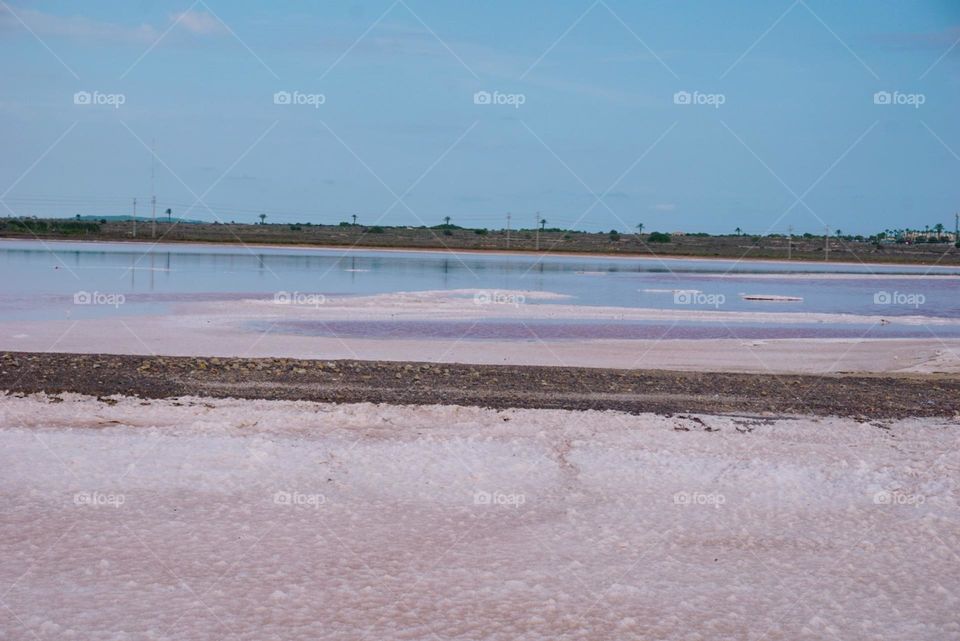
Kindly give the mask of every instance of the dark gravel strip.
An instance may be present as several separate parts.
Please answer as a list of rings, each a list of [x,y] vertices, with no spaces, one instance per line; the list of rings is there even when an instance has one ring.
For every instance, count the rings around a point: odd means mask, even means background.
[[[771,415],[796,414],[833,415],[869,419],[933,416],[960,417],[960,376],[770,375],[560,367],[470,365],[373,361],[172,357],[11,352],[0,354],[0,389],[11,393],[74,392],[98,396],[118,394],[157,398],[191,395],[198,396],[346,402],[471,405],[497,408],[613,409],[628,412],[678,413],[683,412]]]

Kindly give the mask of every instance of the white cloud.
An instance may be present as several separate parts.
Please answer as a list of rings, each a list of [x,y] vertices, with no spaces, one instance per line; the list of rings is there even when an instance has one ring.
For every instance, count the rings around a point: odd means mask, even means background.
[[[0,33],[20,31],[26,33],[25,25],[39,37],[66,38],[101,43],[135,44],[148,45],[154,43],[171,24],[176,24],[176,28],[196,35],[217,35],[229,32],[214,15],[205,12],[191,11],[171,15],[167,24],[156,27],[150,24],[128,25],[106,22],[80,16],[59,15],[26,8],[18,8],[0,4]]]
[[[223,23],[210,13],[189,10],[181,13],[172,15],[171,20],[188,31],[198,35],[214,35],[224,33],[228,31]]]
[[[14,8],[0,4],[0,31],[25,30],[24,25],[40,37],[62,37],[101,42],[144,43],[152,42],[159,36],[159,32],[151,25],[144,24],[137,26],[122,25],[100,21],[78,16],[64,16],[23,8]]]

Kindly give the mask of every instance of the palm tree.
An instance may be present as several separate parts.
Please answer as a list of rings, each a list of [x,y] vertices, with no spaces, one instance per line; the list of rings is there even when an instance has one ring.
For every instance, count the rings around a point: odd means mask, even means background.
[[[544,231],[545,225],[547,222],[547,220],[545,219],[541,219],[540,222],[541,231]]]
[[[636,225],[637,231],[638,229],[638,234],[642,235],[644,224],[642,223],[640,223]]]
[[[444,219],[444,223],[447,227],[448,226],[450,225],[451,217],[449,216],[445,216]]]
[[[352,217],[353,221],[353,225],[356,225],[357,219],[357,214],[353,214]]]
[[[741,228],[739,227],[738,226],[735,230],[736,235],[741,236],[743,233]]]
[[[939,223],[934,226],[934,230],[936,231],[937,236],[937,240],[939,241],[944,230],[944,225]]]
[[[264,213],[260,213],[259,216],[261,223],[260,222],[261,225],[265,224],[265,218],[268,216]]]
[[[838,229],[837,229],[835,233],[835,235],[839,238],[843,235],[842,230]]]

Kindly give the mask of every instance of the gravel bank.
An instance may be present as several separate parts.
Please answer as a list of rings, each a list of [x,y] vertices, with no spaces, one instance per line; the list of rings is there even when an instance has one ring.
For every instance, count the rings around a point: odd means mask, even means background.
[[[120,394],[152,398],[167,398],[185,395],[348,403],[367,402],[421,405],[440,404],[496,408],[589,409],[670,414],[681,412],[778,415],[799,414],[829,415],[867,419],[933,416],[960,417],[960,377],[940,375],[852,376],[771,375],[559,367],[473,365],[375,361],[219,358],[7,352],[0,355],[0,389],[15,393],[74,392],[97,396]]]

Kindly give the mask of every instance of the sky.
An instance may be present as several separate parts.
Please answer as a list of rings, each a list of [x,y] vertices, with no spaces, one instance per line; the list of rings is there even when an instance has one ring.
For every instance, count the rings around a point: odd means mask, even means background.
[[[149,213],[154,192],[158,211],[204,221],[245,221],[335,223],[357,217],[364,225],[436,225],[447,215],[457,225],[495,228],[534,226],[538,212],[550,227],[631,231],[642,222],[644,230],[769,233],[871,232],[941,223],[952,230],[960,202],[960,4],[954,0],[762,0],[724,1],[530,0],[525,2],[392,0],[269,3],[238,0],[72,2],[0,0],[0,216],[120,215]]]

